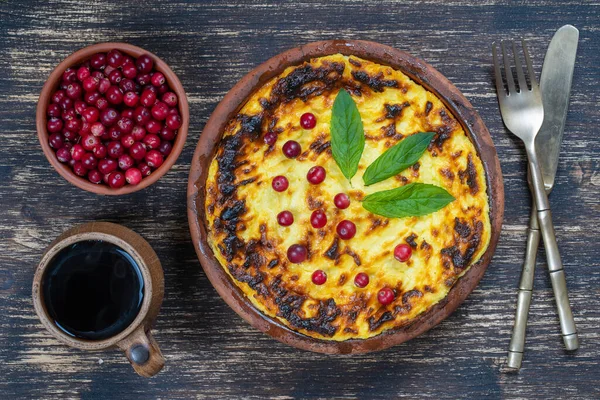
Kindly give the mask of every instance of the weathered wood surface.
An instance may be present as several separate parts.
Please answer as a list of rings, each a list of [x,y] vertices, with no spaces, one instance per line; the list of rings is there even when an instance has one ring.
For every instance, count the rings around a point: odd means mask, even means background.
[[[48,1],[0,1],[0,329],[0,393],[7,398],[281,398],[586,398],[600,398],[600,225],[600,144],[597,138],[600,115],[600,6],[598,2],[511,1],[272,1],[260,0],[139,2],[135,0],[106,2]],[[310,41],[334,38],[367,39],[391,45],[427,60],[449,78],[475,106],[490,129],[501,159],[507,200],[505,222],[497,253],[480,285],[457,312],[433,330],[406,344],[375,354],[338,358],[291,349],[250,328],[219,298],[201,270],[189,238],[186,215],[186,183],[192,153],[205,121],[227,90],[251,68],[279,52]],[[139,193],[117,198],[98,197],[73,187],[53,171],[40,150],[35,131],[35,107],[40,88],[53,67],[71,52],[88,44],[109,40],[130,42],[154,52],[170,64],[187,90],[192,118],[187,146],[173,169],[155,185]],[[34,313],[30,294],[34,269],[43,250],[57,235],[77,223],[101,219],[124,224],[146,237],[161,258],[165,272],[166,296],[154,333],[168,362],[164,370],[153,379],[138,378],[120,352],[89,353],[64,347],[45,332]],[[574,355],[564,353],[550,284],[540,252],[523,369],[518,375],[503,372],[513,319],[517,284],[523,257],[530,202],[525,180],[525,157],[522,145],[505,130],[500,117],[492,81],[491,46],[492,40],[527,37],[538,73],[553,32],[567,22],[576,26],[581,32],[571,103],[555,189],[551,201],[575,316],[580,331],[581,349]]]

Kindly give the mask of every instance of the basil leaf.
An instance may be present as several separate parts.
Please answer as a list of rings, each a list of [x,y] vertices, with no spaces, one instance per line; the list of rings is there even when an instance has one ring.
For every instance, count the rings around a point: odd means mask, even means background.
[[[346,90],[341,89],[336,98],[333,105],[330,130],[332,155],[339,167],[345,177],[349,180],[357,173],[359,161],[362,155],[365,144],[365,140],[363,124],[356,104],[350,95]]]
[[[432,132],[420,132],[407,137],[386,151],[373,162],[366,170],[363,176],[363,180],[366,186],[379,182],[396,175],[417,162],[424,152],[435,134]]]
[[[389,218],[400,218],[412,216],[421,216],[429,214],[441,209],[456,199],[444,189],[435,185],[420,183],[412,183],[402,187],[374,193],[365,197],[362,204],[365,209],[375,214]]]

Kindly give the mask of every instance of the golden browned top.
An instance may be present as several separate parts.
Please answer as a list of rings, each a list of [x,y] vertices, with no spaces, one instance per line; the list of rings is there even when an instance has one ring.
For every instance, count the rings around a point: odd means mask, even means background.
[[[445,297],[454,283],[486,251],[490,238],[489,208],[483,167],[473,145],[455,118],[436,96],[411,80],[400,71],[352,56],[332,55],[289,68],[254,93],[227,126],[207,177],[205,209],[211,247],[225,270],[253,304],[265,314],[306,335],[320,339],[337,340],[372,337],[385,330],[405,325]],[[412,182],[432,183],[444,188],[457,199],[437,212],[421,217],[387,219],[368,212],[360,204],[366,194],[405,185]],[[340,88],[345,88],[356,102],[364,125],[366,144],[358,172],[349,184],[331,156],[329,131],[332,105]],[[404,137],[422,131],[437,133],[418,163],[393,178],[365,187],[362,180],[364,171],[377,157]],[[286,250],[295,243],[306,245],[310,254],[305,262],[296,265],[287,260]],[[334,228],[344,218],[353,221],[357,228],[356,237],[346,241],[339,239]],[[306,179],[307,171],[317,164],[327,170],[325,182],[313,186]],[[302,153],[297,159],[287,159],[282,152],[282,146],[288,139],[301,143]],[[398,243],[408,243],[414,250],[407,263],[397,262],[392,253]],[[329,219],[323,229],[312,228],[309,219],[314,209],[322,209]],[[377,301],[377,292],[384,287],[392,288],[397,296],[391,304],[383,306]],[[304,112],[313,112],[317,120],[316,128],[303,130],[298,122]],[[271,186],[272,178],[283,174],[290,181],[288,190],[276,193]],[[332,198],[338,193],[347,193],[351,199],[351,206],[343,211],[335,207]],[[289,227],[279,226],[276,215],[284,209],[293,212],[295,222]],[[359,271],[368,274],[371,282],[364,288],[355,287],[354,278]],[[311,276],[317,268],[326,272],[327,282],[319,286],[312,283]],[[275,145],[266,144],[263,137],[267,132],[278,133]]]

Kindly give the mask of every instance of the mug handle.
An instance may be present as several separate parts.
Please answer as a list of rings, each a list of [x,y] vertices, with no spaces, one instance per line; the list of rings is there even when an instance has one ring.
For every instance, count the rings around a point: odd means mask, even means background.
[[[146,333],[143,325],[136,329],[133,333],[118,343],[117,346],[123,351],[135,370],[140,376],[147,377],[151,377],[158,373],[164,366],[164,359],[157,343],[149,331]]]

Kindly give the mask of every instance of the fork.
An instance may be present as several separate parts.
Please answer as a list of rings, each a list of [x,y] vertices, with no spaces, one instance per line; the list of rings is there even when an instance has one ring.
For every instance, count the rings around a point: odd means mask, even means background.
[[[528,87],[526,78],[514,41],[512,46],[515,68],[517,75],[518,91],[513,77],[510,60],[507,56],[505,42],[501,43],[503,61],[508,92],[506,92],[501,71],[501,66],[498,60],[497,47],[495,42],[492,47],[497,95],[503,121],[508,129],[523,141],[526,150],[531,179],[531,191],[535,201],[541,235],[545,246],[548,267],[557,307],[564,344],[567,350],[576,350],[579,346],[577,333],[569,301],[564,271],[555,236],[550,207],[538,161],[535,143],[536,136],[541,127],[544,117],[543,104],[541,94],[532,65],[525,41],[521,40],[531,88]]]

